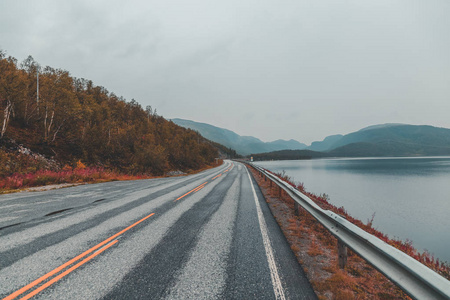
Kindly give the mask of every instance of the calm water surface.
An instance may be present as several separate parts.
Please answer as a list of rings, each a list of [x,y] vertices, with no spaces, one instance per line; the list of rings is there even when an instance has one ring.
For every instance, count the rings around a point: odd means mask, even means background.
[[[280,172],[284,170],[295,182],[303,182],[307,191],[319,194],[325,193],[329,195],[331,203],[339,207],[343,206],[353,216],[365,222],[375,213],[374,227],[392,237],[412,240],[415,247],[420,250],[426,249],[442,260],[450,262],[450,157],[429,157],[425,158],[374,158],[352,159],[329,159],[298,161],[277,161],[255,162],[259,165],[274,172]]]

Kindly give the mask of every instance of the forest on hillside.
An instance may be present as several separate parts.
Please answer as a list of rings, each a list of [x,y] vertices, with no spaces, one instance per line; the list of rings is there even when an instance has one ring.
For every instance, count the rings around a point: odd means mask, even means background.
[[[135,100],[127,101],[102,87],[94,85],[92,81],[81,78],[71,77],[68,71],[48,67],[43,68],[30,56],[20,63],[14,58],[6,55],[4,51],[0,51],[0,176],[7,176],[13,173],[39,170],[38,164],[33,162],[33,156],[28,155],[28,149],[54,161],[56,166],[74,165],[78,162],[91,166],[98,166],[132,174],[145,173],[160,175],[170,170],[196,170],[214,162],[218,154],[216,147],[196,132],[178,126],[160,116],[149,106],[144,109]],[[18,147],[23,150],[16,155]]]
[[[255,161],[282,160],[307,160],[317,158],[322,158],[327,157],[326,153],[308,150],[282,150],[276,151],[266,153],[262,153],[252,154],[251,155]]]

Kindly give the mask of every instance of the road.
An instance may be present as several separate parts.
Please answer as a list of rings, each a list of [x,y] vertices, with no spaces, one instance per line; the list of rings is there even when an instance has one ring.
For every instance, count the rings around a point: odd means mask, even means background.
[[[314,292],[271,213],[257,185],[245,166],[236,162],[226,161],[222,166],[189,176],[85,185],[42,192],[19,193],[0,196],[0,299],[235,299],[316,299]]]

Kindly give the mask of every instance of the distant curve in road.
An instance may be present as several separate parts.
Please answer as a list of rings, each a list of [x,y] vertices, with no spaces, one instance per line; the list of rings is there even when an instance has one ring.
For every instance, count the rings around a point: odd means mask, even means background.
[[[7,300],[16,299],[258,299],[316,299],[314,292],[271,213],[256,183],[244,165],[227,160],[222,166],[189,176],[133,181],[113,182],[80,186],[43,192],[21,193],[0,196],[0,298]]]

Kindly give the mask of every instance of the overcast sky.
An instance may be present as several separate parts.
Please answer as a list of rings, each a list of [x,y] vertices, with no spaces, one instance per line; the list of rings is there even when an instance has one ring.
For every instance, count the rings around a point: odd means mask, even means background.
[[[68,70],[73,76],[86,78],[129,100],[135,99],[144,106],[150,105],[166,118],[181,118],[207,123],[232,130],[241,135],[251,135],[266,141],[278,139],[295,139],[308,144],[332,134],[345,134],[370,125],[385,123],[425,124],[450,128],[450,1],[446,0],[236,0],[114,1],[0,0],[0,48],[21,61],[31,54],[40,64]]]

